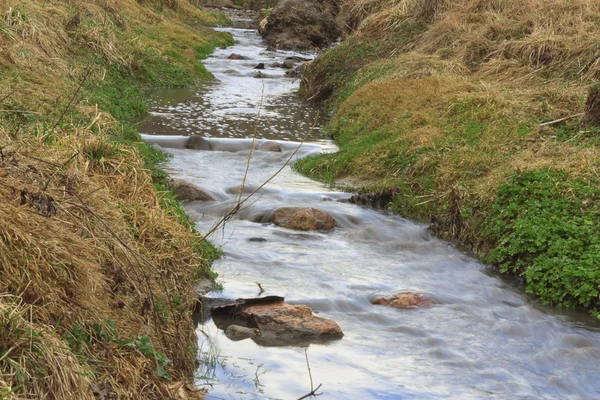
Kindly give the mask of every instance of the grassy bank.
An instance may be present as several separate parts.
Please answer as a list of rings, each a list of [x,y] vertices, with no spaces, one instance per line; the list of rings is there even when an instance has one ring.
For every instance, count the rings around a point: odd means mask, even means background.
[[[407,0],[401,1],[345,0],[339,18],[347,30],[346,40],[317,59],[307,70],[302,89],[306,98],[325,101],[334,114],[327,128],[340,147],[339,153],[307,158],[296,163],[298,171],[333,184],[349,177],[369,191],[392,187],[399,188],[392,207],[402,215],[429,223],[437,235],[466,245],[502,271],[525,277],[527,292],[536,294],[544,303],[586,309],[598,316],[600,275],[600,233],[594,228],[600,211],[599,128],[580,126],[578,114],[583,112],[587,90],[599,77],[598,19],[600,5],[591,1],[548,1]],[[566,117],[572,117],[559,124],[539,125]]]
[[[196,339],[191,319],[193,283],[210,274],[210,263],[217,251],[202,241],[176,201],[165,188],[165,175],[155,166],[164,156],[142,143],[132,123],[146,113],[143,88],[189,86],[210,78],[200,61],[215,47],[231,44],[231,37],[211,30],[208,26],[227,22],[225,17],[199,10],[185,0],[121,1],[0,0],[0,195],[0,398],[78,398],[198,398],[202,395],[191,387],[191,376],[197,365]]]

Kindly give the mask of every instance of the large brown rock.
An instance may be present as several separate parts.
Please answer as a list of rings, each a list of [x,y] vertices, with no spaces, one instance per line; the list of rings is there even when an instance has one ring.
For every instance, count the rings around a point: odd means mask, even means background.
[[[323,0],[281,0],[273,9],[266,20],[261,21],[260,31],[270,47],[275,48],[293,50],[307,50],[317,48],[322,48],[336,41],[341,34],[335,22],[336,2]]]
[[[426,308],[430,307],[434,304],[434,300],[430,297],[420,293],[404,292],[389,296],[385,296],[377,298],[372,301],[372,304],[379,305],[402,309],[413,308]]]
[[[284,207],[276,210],[273,216],[273,223],[281,227],[296,230],[330,230],[336,227],[337,225],[335,218],[323,211],[318,209],[306,207]]]
[[[255,298],[232,300],[224,304],[218,304],[214,307],[210,307],[210,304],[204,303],[210,310],[214,321],[218,328],[223,329],[228,337],[234,340],[238,340],[249,337],[259,344],[267,346],[274,346],[295,344],[301,345],[328,340],[341,339],[344,333],[336,322],[313,315],[311,307],[304,305],[292,305],[285,302],[283,297],[275,296],[267,296]]]
[[[174,192],[176,199],[184,201],[186,200],[193,201],[214,201],[215,199],[209,194],[199,187],[193,184],[180,179],[177,179],[170,182],[169,187]]]
[[[292,339],[297,339],[307,337],[316,337],[325,336],[339,338],[343,337],[343,333],[337,322],[313,315],[311,307],[304,305],[292,305],[285,302],[261,305],[256,305],[244,308],[239,315],[253,322],[261,330],[261,336],[270,335]]]

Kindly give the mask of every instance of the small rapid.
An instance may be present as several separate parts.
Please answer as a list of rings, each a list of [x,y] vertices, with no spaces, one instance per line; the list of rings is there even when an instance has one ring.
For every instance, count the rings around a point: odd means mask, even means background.
[[[427,227],[386,212],[363,208],[344,201],[351,196],[297,174],[288,165],[243,206],[239,213],[211,236],[211,241],[223,250],[223,257],[213,264],[225,289],[210,296],[228,298],[256,297],[264,287],[264,295],[284,296],[289,303],[310,305],[317,315],[336,321],[345,333],[344,339],[306,346],[263,347],[251,340],[231,341],[209,319],[198,324],[199,345],[205,362],[197,374],[196,384],[209,390],[208,399],[297,399],[311,391],[306,359],[308,355],[314,386],[322,384],[320,399],[600,399],[600,326],[593,318],[581,313],[562,311],[540,305],[514,281],[504,278],[450,244],[432,237]],[[202,233],[208,231],[218,218],[231,208],[245,174],[255,128],[258,138],[278,142],[283,152],[254,151],[244,193],[253,192],[290,160],[337,149],[321,132],[319,112],[297,99],[298,81],[284,76],[285,69],[270,66],[288,57],[307,58],[311,55],[266,50],[255,30],[223,28],[235,37],[235,46],[217,51],[204,64],[216,76],[216,82],[194,91],[162,91],[153,94],[153,114],[141,127],[144,138],[173,156],[163,167],[172,176],[199,185],[217,200],[185,203],[185,209]],[[298,205],[322,209],[335,217],[339,226],[331,232],[297,232],[275,226],[269,222],[277,207]],[[403,291],[416,291],[431,296],[438,303],[432,308],[401,310],[370,304],[373,296],[393,294]],[[189,134],[206,136],[214,151],[184,149]],[[263,78],[255,78],[258,63],[264,63]],[[307,133],[312,134],[298,152],[293,154]],[[242,56],[243,61],[228,58],[233,52]]]

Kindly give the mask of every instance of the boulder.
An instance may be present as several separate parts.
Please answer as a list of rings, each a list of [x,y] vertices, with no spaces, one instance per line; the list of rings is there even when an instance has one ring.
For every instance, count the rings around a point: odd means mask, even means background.
[[[265,39],[269,47],[290,50],[310,50],[315,48],[322,48],[336,41],[341,32],[335,22],[335,14],[337,10],[336,2],[325,0],[281,0],[272,10],[268,18],[260,22],[260,32]]]
[[[261,63],[257,64],[254,68],[254,69],[263,70],[265,69],[265,65],[264,63]]]
[[[292,305],[285,302],[277,303],[251,306],[243,309],[241,316],[253,321],[260,330],[262,335],[273,335],[277,337],[283,337],[291,339],[297,339],[305,337],[310,337],[327,336],[337,338],[341,338],[343,333],[337,322],[313,315],[311,307],[304,305]]]
[[[233,304],[212,308],[211,312],[216,325],[225,332],[228,337],[232,336],[236,338],[252,337],[258,343],[266,345],[279,345],[302,342],[304,343],[332,339],[340,339],[344,334],[336,322],[313,315],[311,307],[304,305],[293,305],[286,303],[282,297],[274,296],[267,297],[247,299],[238,299]]]
[[[244,60],[247,58],[241,55],[236,53],[232,53],[226,58],[233,60]]]
[[[177,179],[170,182],[169,187],[174,192],[176,199],[184,201],[186,200],[195,201],[214,201],[214,198],[199,187],[193,184],[180,179]]]
[[[373,299],[372,304],[385,306],[402,309],[413,308],[426,308],[430,307],[434,304],[434,300],[430,297],[420,293],[404,292],[389,296],[384,296]]]
[[[266,75],[259,71],[257,72],[253,75],[253,77],[258,79],[262,79],[266,78]]]
[[[282,66],[282,64],[278,62],[272,62],[274,63],[270,64],[271,67],[276,68],[281,68]]]
[[[318,209],[306,207],[284,207],[276,210],[273,216],[273,223],[278,226],[285,228],[297,230],[323,230],[327,231],[336,227],[337,225],[335,218],[323,211]]]
[[[263,151],[278,152],[282,152],[282,150],[278,143],[268,141],[261,143],[258,147],[258,149]]]
[[[198,135],[191,135],[186,143],[185,149],[203,150],[211,150],[211,146],[209,142],[203,137]]]

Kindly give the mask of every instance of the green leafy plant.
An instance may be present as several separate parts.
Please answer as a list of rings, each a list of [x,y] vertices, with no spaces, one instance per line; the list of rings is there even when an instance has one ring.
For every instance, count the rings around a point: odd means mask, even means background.
[[[598,315],[600,274],[600,233],[597,226],[600,216],[600,189],[598,185],[568,178],[565,173],[546,170],[537,170],[515,173],[510,181],[499,188],[498,197],[492,206],[485,234],[498,244],[489,254],[488,261],[499,266],[502,272],[512,272],[525,277],[528,292],[536,294],[546,303],[567,307],[583,307]]]

